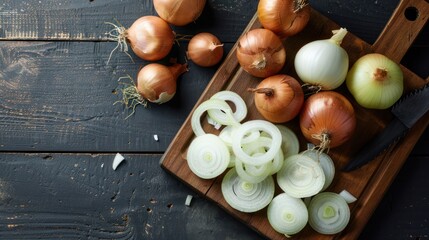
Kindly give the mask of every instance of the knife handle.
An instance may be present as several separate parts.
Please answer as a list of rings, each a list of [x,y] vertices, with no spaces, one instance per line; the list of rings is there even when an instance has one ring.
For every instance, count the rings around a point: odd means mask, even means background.
[[[403,123],[396,118],[394,118],[385,128],[382,132],[375,137],[366,144],[364,146],[357,154],[349,160],[349,163],[341,170],[346,172],[351,171],[360,167],[364,165],[377,157],[381,152],[389,147],[393,143],[397,141],[404,136],[408,129]]]

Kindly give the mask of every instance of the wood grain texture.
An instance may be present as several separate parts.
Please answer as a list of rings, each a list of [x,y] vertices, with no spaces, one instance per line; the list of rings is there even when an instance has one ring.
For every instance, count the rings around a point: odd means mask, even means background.
[[[413,129],[407,136],[404,141],[384,153],[371,163],[351,173],[337,172],[333,183],[327,191],[339,192],[345,188],[360,200],[352,205],[352,217],[348,228],[341,234],[332,236],[320,235],[308,228],[296,235],[295,238],[302,239],[330,239],[334,238],[349,239],[356,239],[396,175],[429,122],[429,113]],[[269,239],[284,239],[284,236],[274,231],[270,226],[263,211],[250,214],[241,213],[231,208],[221,196],[220,185],[222,176],[209,180],[202,180],[192,174],[187,166],[184,156],[188,145],[193,138],[193,133],[190,127],[190,119],[189,116],[163,157],[161,164],[164,168],[199,192],[217,203],[227,211]],[[377,111],[365,109],[359,106],[345,90],[340,87],[339,91],[349,98],[354,106],[357,116],[357,128],[352,140],[338,148],[331,149],[330,154],[334,160],[337,169],[341,169],[347,162],[350,156],[376,134],[382,130],[392,116],[386,111]],[[244,98],[249,110],[247,120],[261,118],[254,107],[252,95],[245,90],[258,84],[259,79],[252,77],[240,68],[230,76],[220,78],[215,75],[204,92],[197,105],[209,97],[215,92],[222,90],[231,90],[238,93]],[[313,11],[309,23],[302,33],[289,38],[285,41],[288,57],[287,65],[284,70],[288,74],[295,76],[291,60],[299,48],[306,43],[313,40],[329,38],[332,30],[340,27],[317,12]],[[379,49],[370,45],[349,32],[342,44],[348,53],[351,64],[363,55]],[[415,74],[404,67],[404,76],[407,90],[423,86],[426,82]],[[394,31],[400,36],[409,29],[387,25],[386,29],[380,37],[380,41],[389,42],[390,35],[385,35],[384,33]],[[225,72],[225,68],[237,63],[233,60],[236,55],[230,55],[223,66],[218,70],[219,75]],[[249,24],[248,29],[258,27],[258,21],[254,18]],[[395,56],[398,61],[402,58],[406,51],[400,51]],[[294,122],[285,124],[295,130]],[[403,17],[398,10],[393,17]],[[408,48],[410,44],[407,39],[404,47]],[[424,8],[424,13],[429,15],[429,9]],[[298,131],[302,144],[304,140]],[[408,4],[408,0],[401,3]],[[422,29],[423,23],[418,30]],[[208,124],[204,123],[208,129]]]
[[[127,28],[138,18],[145,15],[157,15],[155,11],[151,0],[140,1],[136,0],[96,0],[92,1],[84,0],[71,1],[67,0],[32,0],[24,1],[4,0],[0,10],[0,39],[15,40],[41,40],[106,41],[107,37],[105,33],[112,29],[104,22],[118,22]],[[233,0],[235,1],[208,1],[201,17],[195,22],[183,27],[172,27],[177,34],[193,35],[202,30],[209,31],[219,37],[222,42],[235,42],[242,30],[236,28],[244,25],[253,14],[249,9],[256,9],[256,1]]]
[[[134,75],[145,62],[137,60],[135,65],[123,53],[115,52],[109,65],[104,64],[116,43],[107,42],[105,34],[111,28],[103,22],[119,20],[126,27],[143,14],[155,14],[150,1],[126,0],[2,0],[0,7],[0,239],[190,239],[229,239],[242,240],[267,238],[253,230],[261,223],[262,215],[252,218],[243,213],[238,222],[216,202],[209,201],[159,168],[158,161],[218,68],[202,69],[190,63],[190,71],[179,80],[179,93],[172,102],[164,106],[153,106],[149,109],[138,108],[135,117],[124,120],[128,113],[119,105],[112,105],[119,97],[115,92],[117,78],[126,74]],[[425,181],[429,165],[428,128],[414,147],[413,151],[379,205],[369,204],[374,213],[366,226],[362,221],[357,229],[363,229],[361,239],[425,239],[429,230],[427,215],[429,192]],[[365,42],[374,43],[400,0],[376,0],[320,1],[310,0],[311,6],[330,19],[339,23]],[[225,42],[228,52],[253,15],[257,4],[256,0],[209,0],[203,16],[195,23],[174,30],[180,34],[192,34],[202,31],[214,32]],[[401,62],[412,72],[429,82],[429,27],[425,26]],[[111,162],[116,151],[123,153],[127,160],[115,172],[111,168]],[[187,42],[181,41],[171,55],[182,62]],[[219,78],[240,71],[233,62]],[[183,205],[187,194],[195,195],[190,208]],[[234,79],[228,79],[225,86],[234,88]],[[220,201],[220,195],[211,194],[214,201]],[[380,173],[390,178],[397,172]],[[160,142],[154,141],[152,134],[158,134]],[[378,118],[369,118],[368,123]],[[376,126],[384,126],[382,121]]]
[[[221,239],[225,236],[223,232],[218,230],[234,224],[235,220],[203,198],[196,195],[186,187],[163,171],[158,164],[160,155],[124,154],[125,160],[116,170],[112,169],[113,154],[53,154],[49,153],[31,154],[1,153],[0,158],[0,239],[7,239],[152,239],[170,239],[174,236],[178,239]],[[244,225],[236,225],[236,229],[227,233],[230,239],[254,239],[259,237]],[[194,195],[189,207],[185,205],[187,195]],[[217,229],[211,228],[216,225]]]
[[[17,151],[104,152],[120,151],[127,152],[163,152],[181,125],[215,71],[217,67],[201,68],[189,62],[189,71],[178,78],[178,90],[173,100],[163,105],[151,104],[146,109],[139,105],[134,115],[126,119],[131,112],[115,102],[121,100],[120,89],[124,86],[118,82],[118,78],[129,75],[135,78],[140,67],[148,62],[138,61],[134,64],[124,53],[116,52],[110,63],[105,64],[115,44],[102,42],[8,42],[0,42],[0,101],[0,132],[0,151]],[[183,48],[177,48],[177,52],[171,56],[183,60],[185,53]],[[233,44],[225,44],[225,50],[227,53]],[[159,136],[160,141],[154,141],[154,134]],[[120,82],[130,83],[126,79]]]

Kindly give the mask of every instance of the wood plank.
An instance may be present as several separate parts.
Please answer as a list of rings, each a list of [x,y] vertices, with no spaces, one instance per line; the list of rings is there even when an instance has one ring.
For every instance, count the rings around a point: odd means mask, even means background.
[[[0,39],[9,40],[76,40],[80,41],[107,40],[105,33],[112,28],[104,22],[114,22],[119,21],[123,26],[128,27],[138,18],[144,15],[157,15],[151,1],[125,0],[121,1],[113,0],[80,1],[58,0],[41,1],[35,0],[23,1],[5,1],[0,8]],[[223,42],[235,42],[256,9],[257,1],[208,1],[202,15],[196,22],[184,27],[174,27],[176,34],[193,35],[201,31],[208,31],[216,35]]]
[[[237,223],[234,219],[205,199],[199,197],[174,178],[163,171],[158,164],[160,155],[124,154],[125,160],[116,170],[112,169],[113,154],[54,154],[50,153],[30,154],[0,153],[0,239],[173,239],[222,239],[225,232],[218,229],[228,230],[228,236],[234,239],[258,239],[258,235],[244,225]],[[187,195],[194,195],[191,206],[184,205]]]
[[[411,151],[418,139],[429,122],[429,117],[425,117],[419,124],[415,126],[403,142],[399,143],[394,150],[387,151],[376,160],[358,170],[350,173],[338,172],[332,186],[327,190],[337,192],[346,189],[359,199],[357,203],[352,205],[352,220],[349,228],[340,235],[336,236],[323,236],[307,228],[295,237],[301,239],[331,239],[337,237],[345,239],[356,239],[368,219]],[[199,192],[217,203],[228,212],[268,238],[273,239],[281,239],[285,237],[273,231],[264,215],[259,212],[252,214],[244,214],[233,209],[221,198],[219,179],[207,180],[202,180],[192,175],[183,157],[187,147],[193,135],[188,116],[186,121],[174,139],[172,144],[162,158],[161,164],[164,168]],[[388,111],[377,111],[365,109],[357,105],[348,92],[343,88],[337,89],[350,99],[355,108],[358,120],[357,129],[353,138],[346,144],[334,149],[329,152],[335,162],[337,169],[341,169],[347,162],[350,156],[382,129],[390,120],[391,116]],[[249,109],[249,115],[247,119],[257,119],[261,117],[257,112],[253,104],[252,95],[246,91],[247,88],[256,86],[260,80],[253,77],[239,69],[227,77],[219,78],[225,70],[226,66],[232,68],[231,64],[236,64],[234,55],[230,55],[209,84],[197,104],[210,97],[213,93],[225,89],[235,91],[243,97]],[[340,27],[316,11],[312,11],[311,21],[303,32],[286,40],[285,45],[288,50],[288,61],[285,69],[288,74],[294,76],[292,61],[294,55],[300,47],[311,40],[329,38],[332,30]],[[342,45],[348,52],[351,64],[361,56],[373,51],[372,46],[350,33],[345,38]],[[403,67],[407,91],[424,85],[426,81],[407,69]],[[425,17],[429,11],[429,7],[427,3],[421,7],[423,21],[428,21]],[[397,26],[388,30],[397,32],[399,36],[405,36],[403,27]],[[258,27],[258,20],[254,18],[249,24],[249,28]],[[286,124],[293,129],[297,129],[295,121]],[[297,133],[303,144],[303,138],[298,131]],[[403,5],[414,1],[403,1]],[[406,51],[401,51],[402,57]],[[409,47],[408,42],[405,47]]]
[[[71,152],[163,152],[170,142],[199,97],[216,70],[216,67],[206,68],[199,67],[189,62],[190,71],[179,77],[177,95],[169,102],[162,105],[150,104],[148,108],[138,107],[134,115],[126,119],[130,113],[122,104],[113,104],[122,98],[117,89],[121,87],[117,80],[128,74],[134,77],[141,66],[148,63],[138,60],[134,63],[123,53],[115,52],[110,64],[105,65],[111,50],[115,47],[115,43],[97,42],[22,42],[6,41],[0,43],[0,133],[0,151],[48,151]],[[183,44],[170,55],[176,58],[183,63],[187,44]],[[233,44],[225,44],[225,52],[228,52]],[[160,140],[156,142],[153,137],[156,133]]]

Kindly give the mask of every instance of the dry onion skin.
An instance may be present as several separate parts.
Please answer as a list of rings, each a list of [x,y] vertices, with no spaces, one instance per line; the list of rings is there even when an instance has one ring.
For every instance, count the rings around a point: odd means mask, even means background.
[[[354,108],[347,98],[340,94],[334,91],[323,91],[312,95],[305,101],[300,116],[300,127],[303,134],[306,139],[323,150],[339,146],[351,138],[356,127],[356,120]]]
[[[259,113],[267,120],[276,123],[283,123],[291,120],[297,116],[300,111],[304,101],[304,94],[300,84],[296,79],[288,75],[279,74],[266,78],[260,82],[256,88],[250,89],[254,94],[255,105]]]
[[[213,66],[217,64],[221,61],[224,52],[223,45],[217,37],[211,33],[203,32],[196,35],[192,37],[188,45],[187,54],[188,59],[192,61],[196,64],[203,67],[209,67]]]
[[[149,102],[160,104],[170,101],[175,96],[177,85],[177,81],[180,75],[188,71],[187,64],[181,64],[177,63],[170,66],[166,66],[158,63],[149,63],[140,70],[137,77],[137,82],[136,84],[130,76],[120,77],[118,81],[125,78],[131,80],[131,83],[119,82],[126,86],[121,89],[122,96],[122,100],[115,102],[124,104],[127,109],[131,109],[132,111],[127,117],[131,116],[135,112],[135,108],[139,105],[147,106]]]
[[[161,64],[155,63],[150,63],[141,69],[138,74],[137,79],[137,87],[139,94],[141,94],[143,98],[151,102],[160,104],[171,100],[176,92],[177,80],[180,75],[188,71],[186,64],[179,64],[177,63],[171,66],[166,66]]]
[[[272,31],[276,34],[281,38],[292,36],[300,32],[304,29],[308,22],[310,18],[311,9],[309,4],[307,0],[260,0],[258,5],[257,12],[258,18],[263,27]]]
[[[108,61],[108,63],[113,53],[118,47],[128,55],[128,50],[127,41],[128,41],[134,53],[141,58],[148,61],[157,61],[167,56],[171,50],[175,39],[175,35],[168,23],[159,17],[155,16],[143,16],[135,21],[130,28],[126,29],[122,26],[118,26],[112,23],[107,23],[114,26],[114,29],[109,32],[109,40],[117,41],[118,45],[113,49]]]
[[[286,50],[280,38],[271,31],[267,29],[253,29],[242,35],[238,41],[237,49],[236,53],[239,64],[248,73],[256,77],[265,78],[277,74],[284,66],[286,59]]]
[[[169,23],[176,26],[183,26],[195,21],[201,14],[203,10],[207,0],[154,0],[153,2],[155,10],[160,17]]]

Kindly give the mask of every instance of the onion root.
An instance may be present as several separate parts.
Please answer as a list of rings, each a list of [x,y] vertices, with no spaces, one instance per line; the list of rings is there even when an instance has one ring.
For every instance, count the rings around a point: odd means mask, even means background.
[[[118,103],[125,105],[125,108],[132,111],[125,119],[129,118],[129,117],[135,113],[135,109],[138,105],[142,105],[146,108],[148,105],[148,101],[141,96],[134,81],[131,76],[127,75],[128,76],[120,77],[118,80],[120,84],[124,85],[124,87],[120,89],[122,94],[122,99],[115,102],[114,105]],[[129,79],[131,83],[122,82],[121,79]]]

